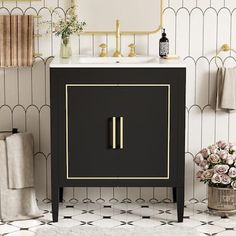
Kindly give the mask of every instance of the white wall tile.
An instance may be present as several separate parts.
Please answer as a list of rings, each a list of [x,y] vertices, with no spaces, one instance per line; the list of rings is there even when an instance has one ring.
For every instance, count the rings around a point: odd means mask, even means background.
[[[176,52],[175,42],[176,32],[176,15],[173,9],[171,8],[166,8],[164,12],[164,26],[162,27],[166,28],[166,32],[168,36],[167,36],[169,39],[169,48],[170,54],[175,54]]]
[[[18,105],[14,107],[13,114],[13,127],[17,127],[19,132],[25,132],[25,117],[26,113],[25,112],[25,108],[20,105]]]
[[[32,84],[31,69],[29,68],[19,68],[19,103],[26,108],[31,104],[32,104]]]
[[[6,68],[5,71],[5,85],[6,91],[5,89],[6,99],[6,104],[13,108],[14,106],[18,104],[18,76],[17,69],[12,69]]]
[[[217,49],[216,47],[217,37],[217,13],[215,9],[213,8],[209,8],[205,11],[204,18],[204,55],[208,57],[208,58],[212,58],[216,53]]]
[[[176,54],[182,57],[183,58],[187,56],[185,55],[189,55],[189,43],[190,31],[189,33],[190,18],[189,11],[185,8],[181,8],[178,12],[176,19],[177,23],[176,34]]]
[[[196,99],[196,103],[201,107],[203,107],[208,104],[208,93],[210,77],[209,76],[209,64],[208,59],[204,57],[201,57],[197,60],[196,65],[196,92],[197,90]]]
[[[203,12],[201,9],[197,8],[196,8],[192,10],[190,16],[190,52],[192,57],[196,58],[202,55],[203,45]]]

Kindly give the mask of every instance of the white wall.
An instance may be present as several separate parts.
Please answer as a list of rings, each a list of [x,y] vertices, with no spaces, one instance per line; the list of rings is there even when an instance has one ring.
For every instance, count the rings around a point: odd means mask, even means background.
[[[232,0],[165,0],[164,21],[167,33],[170,40],[171,53],[175,53],[183,57],[188,66],[187,84],[186,129],[186,201],[195,198],[202,201],[206,196],[206,189],[204,185],[196,181],[194,175],[196,170],[191,158],[201,148],[222,138],[228,141],[236,141],[236,113],[215,112],[208,106],[210,94],[214,83],[216,67],[212,58],[223,43],[230,43],[236,50],[236,1]],[[0,69],[0,130],[6,130],[16,126],[21,131],[33,132],[35,141],[35,167],[37,196],[40,201],[47,201],[50,197],[50,121],[49,76],[48,64],[51,60],[50,56],[58,53],[60,40],[51,34],[44,35],[36,40],[36,52],[43,53],[42,57],[37,58],[33,68],[7,69]],[[141,196],[147,200],[154,196],[159,199],[171,198],[171,190],[164,188],[114,188],[87,188],[67,188],[64,199],[72,201],[76,199],[80,201],[87,197],[95,201],[100,195],[108,200],[114,196],[121,200],[126,197],[126,194],[134,200]],[[7,10],[22,14],[22,10],[30,14],[36,14],[43,15],[43,20],[58,19],[55,11],[62,12],[67,9],[69,0],[46,0],[37,2],[24,2],[0,3],[0,14],[7,14]],[[93,55],[98,55],[98,45],[102,42],[107,42],[109,46],[109,53],[113,52],[116,39],[112,36],[92,36],[73,37],[73,52],[82,54]],[[137,45],[137,53],[145,55],[158,55],[158,42],[161,34],[142,36],[122,36],[122,50],[124,54],[128,53],[128,44],[135,41]],[[226,65],[236,64],[227,52],[222,55]],[[39,33],[45,32],[46,24],[39,28]],[[50,10],[55,10],[51,15]]]

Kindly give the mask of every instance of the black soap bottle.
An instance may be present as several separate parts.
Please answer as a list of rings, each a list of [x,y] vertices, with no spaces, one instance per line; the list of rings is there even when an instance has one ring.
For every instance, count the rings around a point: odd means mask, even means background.
[[[167,37],[166,38],[166,33],[164,28],[162,31],[162,36],[159,42],[159,55],[160,57],[164,57],[168,55],[169,53],[169,41]]]

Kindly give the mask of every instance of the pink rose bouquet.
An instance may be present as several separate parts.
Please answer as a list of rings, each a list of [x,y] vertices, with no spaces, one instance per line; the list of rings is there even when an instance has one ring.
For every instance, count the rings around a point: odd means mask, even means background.
[[[201,150],[194,158],[194,162],[201,168],[197,173],[197,178],[201,181],[207,184],[212,187],[217,187],[232,188],[236,191],[236,144],[231,143],[227,143],[223,141],[218,141],[217,143],[210,146]]]

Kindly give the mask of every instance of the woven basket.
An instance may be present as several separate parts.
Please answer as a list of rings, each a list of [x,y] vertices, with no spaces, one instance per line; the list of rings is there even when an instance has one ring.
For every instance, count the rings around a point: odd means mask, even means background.
[[[226,212],[236,212],[236,191],[232,189],[228,188],[222,188],[212,187],[208,187],[208,207],[210,210],[222,212],[228,213]]]

